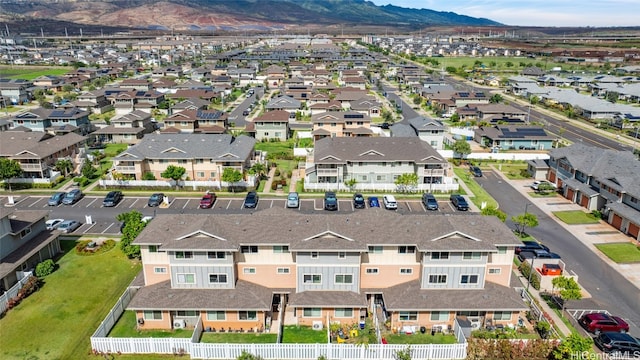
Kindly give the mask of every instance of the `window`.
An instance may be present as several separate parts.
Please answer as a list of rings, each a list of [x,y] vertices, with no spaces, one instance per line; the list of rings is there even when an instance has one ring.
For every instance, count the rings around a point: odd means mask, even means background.
[[[398,253],[402,254],[415,253],[415,246],[399,246],[398,249]]]
[[[339,274],[335,275],[335,283],[338,284],[352,284],[353,280],[353,275],[347,274]]]
[[[154,253],[158,252],[158,246],[156,245],[149,245],[148,248],[148,250],[150,253]]]
[[[193,257],[193,252],[187,251],[177,251],[175,254],[175,258],[178,259],[192,259]]]
[[[243,269],[243,273],[246,274],[255,274],[256,272],[256,268],[246,267],[244,268]]]
[[[507,247],[502,246],[498,246],[497,248],[498,250],[498,254],[506,254],[507,252]]]
[[[241,246],[241,253],[257,253],[258,251],[258,247],[256,246]]]
[[[223,311],[207,311],[206,316],[207,320],[212,321],[225,321],[226,319],[226,313]]]
[[[407,274],[412,274],[412,270],[414,269],[408,268],[400,268],[400,274],[406,275]]]
[[[177,275],[176,273],[177,279],[177,283],[180,284],[195,284],[195,275],[192,273],[178,273]]]
[[[31,227],[29,227],[31,226],[27,227],[20,232],[20,237],[23,238],[30,233],[31,233]]]
[[[211,178],[215,178],[216,176],[216,172],[210,172],[210,176]]]
[[[511,320],[512,317],[512,313],[508,311],[494,311],[494,320]]]
[[[289,253],[289,247],[285,245],[281,245],[283,246],[273,246],[273,252],[276,253]]]
[[[319,308],[303,308],[303,317],[320,317],[321,315],[321,309]]]
[[[432,313],[431,311],[430,320],[433,321],[447,321],[449,318],[449,312],[445,311],[433,311]]]
[[[203,172],[197,172],[196,176],[202,178],[206,175],[204,175],[205,173]]]
[[[352,318],[353,316],[353,309],[351,308],[336,308],[334,314],[335,312],[335,317],[342,318]]]
[[[366,268],[366,273],[369,274],[377,274],[379,273],[379,269],[377,268]]]
[[[314,258],[318,258],[318,252],[311,252],[310,257],[316,259]]]
[[[377,175],[376,177],[376,181],[382,181],[386,180],[386,176],[384,175]]]
[[[489,268],[488,272],[489,274],[493,274],[496,275],[501,274],[501,269],[499,268]]]
[[[479,252],[464,252],[463,255],[463,259],[466,260],[479,260],[481,257],[481,253]]]
[[[402,321],[416,321],[417,319],[417,312],[412,311],[410,312],[406,311],[403,311],[399,312],[399,320]]]
[[[286,267],[280,267],[282,268],[277,268],[277,274],[289,274],[290,272],[290,268]]]
[[[186,311],[178,311],[176,312],[176,316],[185,317],[196,317],[197,315],[196,311],[192,310],[188,310]]]
[[[434,252],[432,253],[431,254],[431,259],[434,260],[445,260],[449,258],[449,252]]]
[[[477,284],[478,282],[478,275],[461,275],[461,279],[460,283],[463,284]]]
[[[383,252],[383,247],[381,246],[368,246],[368,251],[369,253],[380,254]]]
[[[227,283],[227,274],[209,274],[209,282],[212,283]]]
[[[346,258],[346,252],[339,252],[338,254],[338,258],[342,259]]]
[[[257,312],[255,311],[239,311],[238,314],[238,319],[241,320],[257,320]]]
[[[146,320],[161,320],[163,319],[162,312],[160,311],[156,311],[146,310],[144,311],[143,312],[143,318]]]
[[[441,274],[430,274],[428,280],[429,280],[429,284],[446,284],[447,282],[447,275]]]
[[[225,252],[208,252],[207,254],[207,258],[210,259],[225,259],[226,257],[226,256]]]
[[[317,274],[305,274],[303,277],[303,282],[306,284],[320,284],[321,282],[321,275]]]
[[[158,274],[162,274],[167,273],[167,268],[165,267],[154,267],[154,273]]]

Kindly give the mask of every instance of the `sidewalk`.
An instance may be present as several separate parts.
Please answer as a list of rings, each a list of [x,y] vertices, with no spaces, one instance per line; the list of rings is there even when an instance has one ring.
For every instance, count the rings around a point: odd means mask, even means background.
[[[268,174],[268,178],[265,183],[265,185],[263,189],[263,193],[270,193],[271,191],[271,187],[273,180],[275,176],[276,167],[272,167],[271,169],[270,167]]]

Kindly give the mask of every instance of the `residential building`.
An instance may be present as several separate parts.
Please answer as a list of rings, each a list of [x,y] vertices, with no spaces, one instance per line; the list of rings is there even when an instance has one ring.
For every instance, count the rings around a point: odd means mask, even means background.
[[[7,102],[13,104],[21,104],[28,103],[31,99],[31,94],[29,89],[33,87],[33,82],[21,79],[17,80],[9,79],[0,79],[0,95],[7,99]]]
[[[178,132],[183,133],[211,133],[220,134],[226,132],[228,125],[228,114],[218,110],[205,110],[187,109],[173,114],[165,118],[163,122],[164,126],[163,133],[174,133]]]
[[[512,282],[512,265],[515,247],[521,244],[510,229],[496,218],[478,215],[421,215],[390,213],[378,216],[358,211],[342,221],[329,214],[303,214],[280,208],[273,208],[255,212],[250,216],[235,214],[197,215],[158,215],[133,242],[141,247],[144,281],[127,307],[136,312],[138,329],[170,329],[176,327],[193,327],[201,318],[204,328],[213,331],[246,331],[259,332],[275,325],[275,319],[282,318],[285,325],[327,326],[333,322],[355,325],[372,315],[367,311],[374,303],[381,304],[392,328],[401,331],[404,327],[451,328],[456,317],[465,319],[477,328],[488,324],[514,327],[527,308]]]
[[[481,126],[474,130],[474,140],[478,143],[488,148],[498,150],[547,150],[551,149],[556,138],[554,136],[547,134],[545,130],[541,127],[525,126],[513,126],[515,125],[505,126],[498,125],[491,127]]]
[[[416,136],[421,140],[427,143],[437,150],[444,150],[444,137],[447,129],[441,121],[422,116],[413,118],[394,124],[390,127],[392,136],[395,137],[414,137]]]
[[[50,127],[55,127],[71,125],[75,127],[78,134],[85,135],[89,133],[92,129],[89,117],[89,111],[79,109],[75,107],[56,109],[48,109],[40,108],[31,109],[23,111],[11,116],[9,119],[13,124],[14,128],[22,126],[36,132],[46,132]]]
[[[365,114],[353,111],[330,111],[312,115],[313,130],[312,134],[315,140],[318,140],[327,137],[366,137],[373,136],[373,132],[370,127],[371,123],[371,118]]]
[[[282,141],[286,141],[289,137],[290,130],[289,127],[289,123],[290,113],[284,110],[275,110],[273,111],[269,111],[260,116],[256,117],[253,121],[253,130],[255,133],[255,138],[259,141],[275,139]]]
[[[20,280],[22,272],[33,271],[38,263],[54,257],[62,251],[58,236],[58,232],[46,230],[45,222],[49,212],[45,210],[16,210],[0,206],[0,294],[9,289]]]
[[[151,114],[140,110],[136,110],[132,112],[110,120],[111,124],[103,128],[97,130],[91,134],[100,143],[117,143],[136,144],[145,134],[149,134],[155,130],[155,125],[152,121]]]
[[[453,180],[453,174],[449,162],[427,143],[416,138],[408,137],[401,138],[397,137],[359,137],[355,138],[341,137],[328,137],[316,141],[313,153],[307,161],[304,189],[328,190],[345,189],[347,181],[353,179],[357,182],[353,188],[361,190],[397,190],[396,180],[400,175],[409,173],[416,174],[418,180],[414,190],[437,191],[457,190],[458,186]]]
[[[302,102],[293,98],[293,97],[285,95],[275,97],[269,100],[265,107],[267,111],[279,110],[283,110],[288,112],[293,116],[295,116],[296,112],[302,109]]]
[[[151,173],[158,179],[162,178],[161,174],[170,165],[186,168],[185,176],[197,181],[202,180],[221,181],[222,172],[228,167],[243,172],[252,165],[254,151],[255,139],[242,135],[237,137],[227,134],[213,134],[179,133],[177,134],[150,134],[146,136],[137,144],[126,150],[113,159],[115,168],[117,172],[129,178],[139,180],[147,173]]]

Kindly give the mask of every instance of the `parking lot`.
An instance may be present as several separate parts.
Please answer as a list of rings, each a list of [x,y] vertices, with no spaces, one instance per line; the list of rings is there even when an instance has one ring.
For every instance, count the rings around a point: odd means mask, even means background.
[[[144,216],[155,216],[156,214],[187,213],[199,214],[203,213],[226,214],[235,214],[248,213],[274,207],[286,209],[286,198],[269,197],[265,198],[260,198],[255,209],[244,208],[244,197],[218,197],[210,209],[200,209],[200,197],[169,197],[169,207],[148,207],[148,197],[132,196],[125,196],[116,206],[105,208],[102,202],[105,196],[86,196],[72,205],[48,206],[49,195],[36,195],[14,196],[14,205],[9,204],[8,196],[4,195],[0,197],[0,205],[5,207],[26,210],[50,210],[49,218],[75,219],[81,222],[82,226],[76,230],[74,234],[119,234],[120,224],[115,218],[120,213],[136,210],[142,212]],[[393,211],[382,208],[370,208],[367,201],[364,209],[355,209],[352,199],[344,198],[339,198],[337,211],[324,211],[324,198],[301,198],[298,208],[291,208],[286,210],[307,213],[321,212],[327,214],[346,214],[358,211]],[[415,213],[436,214],[457,212],[447,200],[439,201],[439,211],[427,211],[419,199],[411,200],[398,200],[398,208],[395,212],[404,213]],[[87,216],[91,216],[89,225]]]

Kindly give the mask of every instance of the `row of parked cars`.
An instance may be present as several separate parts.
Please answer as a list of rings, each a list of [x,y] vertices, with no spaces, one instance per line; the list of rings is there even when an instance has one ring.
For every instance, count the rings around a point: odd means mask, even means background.
[[[590,313],[581,316],[578,322],[585,330],[596,335],[594,342],[599,349],[606,353],[623,358],[640,358],[640,339],[634,337],[628,334],[629,329],[629,325],[625,320],[620,317],[604,313]]]
[[[45,222],[46,230],[56,230],[60,231],[64,233],[70,233],[74,231],[81,226],[81,223],[75,220],[68,220],[58,218],[54,219],[50,219]]]
[[[84,195],[80,189],[74,189],[68,192],[56,192],[49,198],[48,203],[49,206],[57,206],[61,204],[68,205],[73,205],[84,197]],[[108,207],[114,207],[122,200],[124,195],[121,191],[110,191],[105,197],[103,201],[103,206]]]

